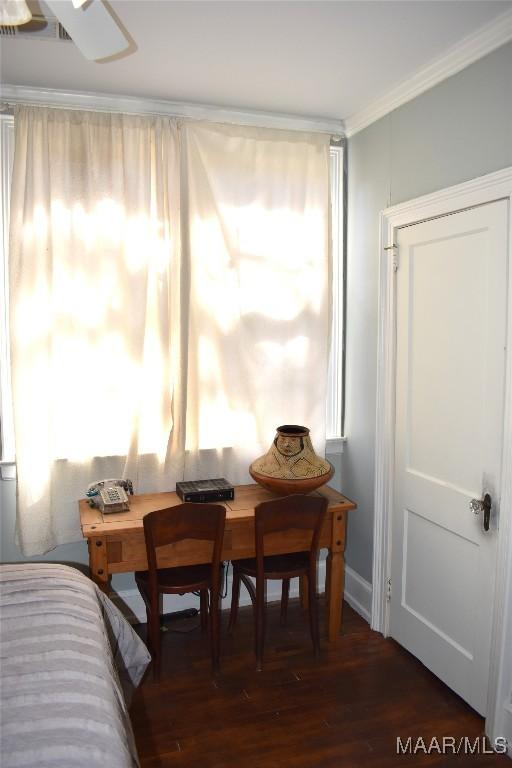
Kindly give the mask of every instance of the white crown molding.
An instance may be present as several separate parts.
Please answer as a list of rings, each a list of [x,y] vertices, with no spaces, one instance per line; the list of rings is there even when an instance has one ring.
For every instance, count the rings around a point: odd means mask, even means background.
[[[385,115],[473,63],[512,39],[512,8],[460,41],[443,54],[361,110],[343,120],[309,117],[251,110],[240,110],[206,105],[88,92],[68,91],[7,84],[1,86],[0,97],[9,104],[20,103],[99,111],[120,112],[130,114],[150,114],[268,128],[308,131],[350,137]]]
[[[22,104],[94,111],[115,112],[127,114],[151,114],[171,117],[276,129],[284,129],[344,136],[344,126],[341,120],[305,117],[294,115],[246,110],[241,110],[204,105],[91,92],[70,91],[5,84],[0,87],[0,98],[9,105]]]
[[[487,24],[464,38],[430,63],[374,101],[363,109],[345,119],[345,133],[348,138],[387,114],[465,68],[512,39],[512,9],[503,13]]]

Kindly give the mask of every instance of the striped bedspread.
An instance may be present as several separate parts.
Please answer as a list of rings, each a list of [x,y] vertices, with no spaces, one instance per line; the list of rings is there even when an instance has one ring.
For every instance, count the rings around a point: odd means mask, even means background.
[[[74,568],[52,564],[23,564],[0,566],[0,683],[1,689],[0,732],[0,765],[5,768],[133,768],[139,765],[124,693],[138,684],[150,659],[147,649],[115,606],[93,583]]]

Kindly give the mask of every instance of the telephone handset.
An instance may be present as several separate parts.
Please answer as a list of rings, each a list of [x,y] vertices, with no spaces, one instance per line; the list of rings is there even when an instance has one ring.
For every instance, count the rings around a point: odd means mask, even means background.
[[[87,489],[86,493],[90,506],[99,508],[102,513],[111,513],[125,511],[129,510],[129,503],[127,491],[133,496],[133,486],[131,480],[115,479],[105,479],[91,484]]]

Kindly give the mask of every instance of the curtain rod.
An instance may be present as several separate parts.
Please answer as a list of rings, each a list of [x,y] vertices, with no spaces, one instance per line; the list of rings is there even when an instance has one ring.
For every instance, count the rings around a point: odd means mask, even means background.
[[[0,94],[1,101],[10,108],[18,104],[76,109],[89,111],[116,112],[125,114],[162,116],[218,122],[257,127],[293,130],[329,134],[337,138],[344,138],[343,121],[326,118],[315,118],[276,113],[234,109],[213,106],[99,93],[71,91],[11,85],[1,85]]]

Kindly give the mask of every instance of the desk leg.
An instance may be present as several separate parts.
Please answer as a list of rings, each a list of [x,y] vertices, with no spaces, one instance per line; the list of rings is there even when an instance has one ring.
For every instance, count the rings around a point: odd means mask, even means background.
[[[108,570],[107,543],[105,538],[100,537],[88,538],[89,561],[90,573],[92,579],[102,591],[108,594],[110,587],[110,576]]]
[[[345,567],[344,558],[345,538],[346,518],[345,513],[335,513],[333,517],[332,530],[332,545],[327,558],[326,571],[327,630],[327,637],[330,642],[336,642],[340,632],[342,619],[342,607],[344,591],[344,575]]]
[[[300,601],[303,609],[307,610],[309,606],[309,589],[307,576],[299,576],[299,589]]]

